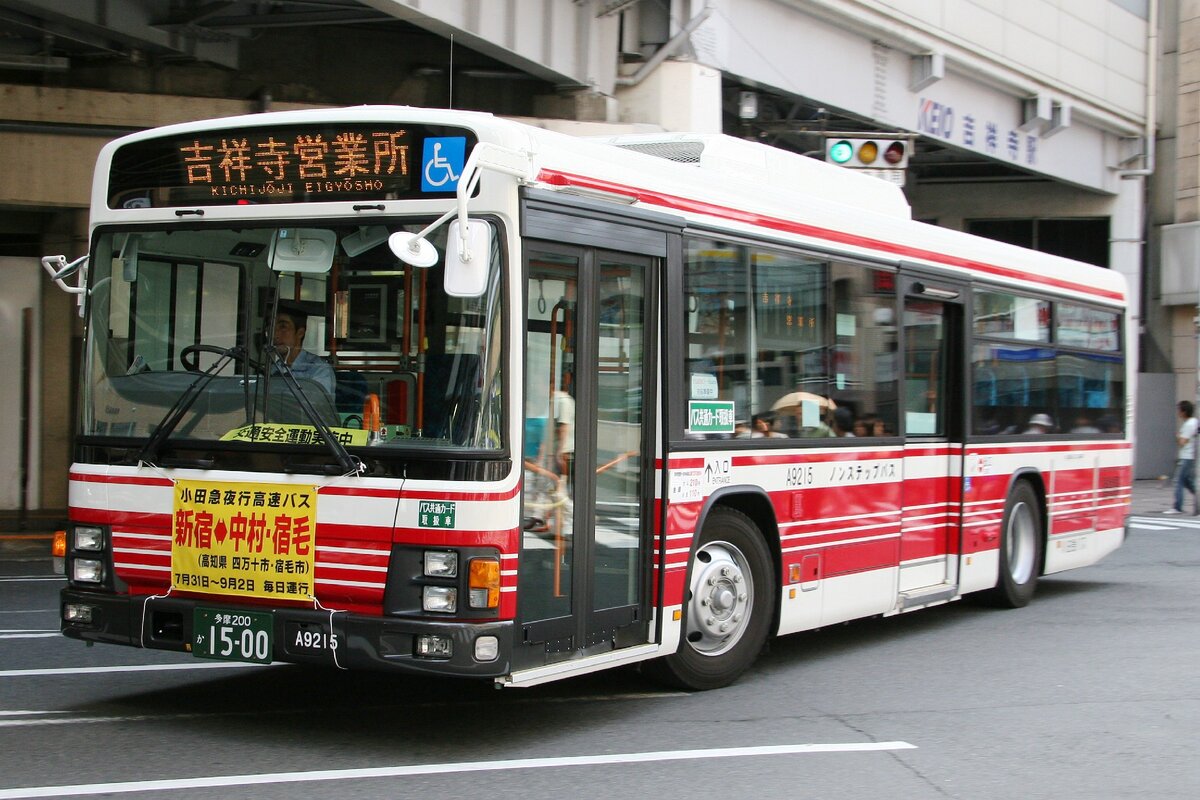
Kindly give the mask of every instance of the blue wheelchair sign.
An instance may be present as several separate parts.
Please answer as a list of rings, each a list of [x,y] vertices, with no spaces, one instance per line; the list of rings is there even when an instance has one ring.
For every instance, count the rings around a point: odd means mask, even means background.
[[[465,159],[466,137],[437,137],[424,139],[422,162],[421,188],[422,192],[444,192],[455,191],[463,170]]]

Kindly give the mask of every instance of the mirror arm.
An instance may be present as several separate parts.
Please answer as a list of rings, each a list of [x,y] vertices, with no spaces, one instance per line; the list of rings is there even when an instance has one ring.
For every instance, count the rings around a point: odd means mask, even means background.
[[[463,172],[456,189],[456,211],[459,222],[459,247],[460,259],[464,262],[471,262],[472,255],[469,250],[467,235],[469,225],[468,214],[468,200],[477,187],[483,171],[487,170],[513,176],[530,183],[533,178],[533,170],[532,159],[529,153],[489,143],[478,143],[473,149],[464,166]]]
[[[84,255],[68,263],[66,257],[61,255],[41,257],[41,265],[50,275],[52,280],[65,292],[70,294],[81,295],[87,291],[84,282],[89,255]],[[64,283],[64,279],[76,274],[80,274],[80,278],[77,286],[71,286]]]

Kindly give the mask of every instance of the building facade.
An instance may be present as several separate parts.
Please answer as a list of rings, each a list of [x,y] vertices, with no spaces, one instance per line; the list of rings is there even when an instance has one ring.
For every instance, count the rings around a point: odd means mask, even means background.
[[[126,131],[189,119],[304,106],[396,103],[481,109],[578,134],[665,130],[721,131],[822,158],[829,139],[865,133],[890,137],[908,148],[907,169],[883,176],[903,183],[916,218],[1100,264],[1127,276],[1136,330],[1145,331],[1142,361],[1152,406],[1195,391],[1195,263],[1159,280],[1154,258],[1198,245],[1196,142],[1200,27],[1197,3],[1171,0],[445,0],[208,3],[171,0],[0,0],[0,141],[0,266],[7,278],[0,299],[0,337],[25,344],[4,354],[7,371],[27,378],[0,386],[0,404],[29,412],[4,419],[4,434],[28,445],[0,456],[0,509],[64,509],[80,328],[73,299],[55,290],[37,263],[41,254],[85,252],[91,168],[103,142]],[[1157,151],[1159,163],[1176,165],[1169,190],[1155,180],[1154,122],[1175,114]],[[1157,444],[1139,446],[1139,476],[1166,469],[1150,456]],[[1163,432],[1149,424],[1138,441],[1156,443]],[[1150,222],[1166,226],[1161,247],[1158,235],[1145,236]]]

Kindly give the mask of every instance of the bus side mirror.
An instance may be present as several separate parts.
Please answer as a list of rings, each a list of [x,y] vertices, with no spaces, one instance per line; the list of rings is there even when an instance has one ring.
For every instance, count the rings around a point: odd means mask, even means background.
[[[464,225],[455,219],[448,225],[445,263],[444,288],[447,295],[458,297],[478,297],[486,292],[492,244],[492,226],[480,220],[469,221]]]

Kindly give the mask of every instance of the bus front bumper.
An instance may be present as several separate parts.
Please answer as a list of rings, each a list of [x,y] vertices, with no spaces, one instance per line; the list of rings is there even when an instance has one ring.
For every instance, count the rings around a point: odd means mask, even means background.
[[[368,616],[346,612],[303,608],[243,605],[186,598],[127,596],[69,588],[62,590],[60,611],[61,629],[65,636],[78,640],[193,653],[195,611],[197,607],[232,614],[251,612],[270,613],[270,660],[303,664],[319,664],[343,669],[391,670],[411,673],[490,678],[510,673],[513,622],[507,621],[479,621],[463,622]],[[419,644],[427,645],[436,640],[438,655],[418,655]],[[67,609],[72,606],[76,616],[90,617],[89,621],[69,621]],[[479,651],[489,658],[477,658]]]

